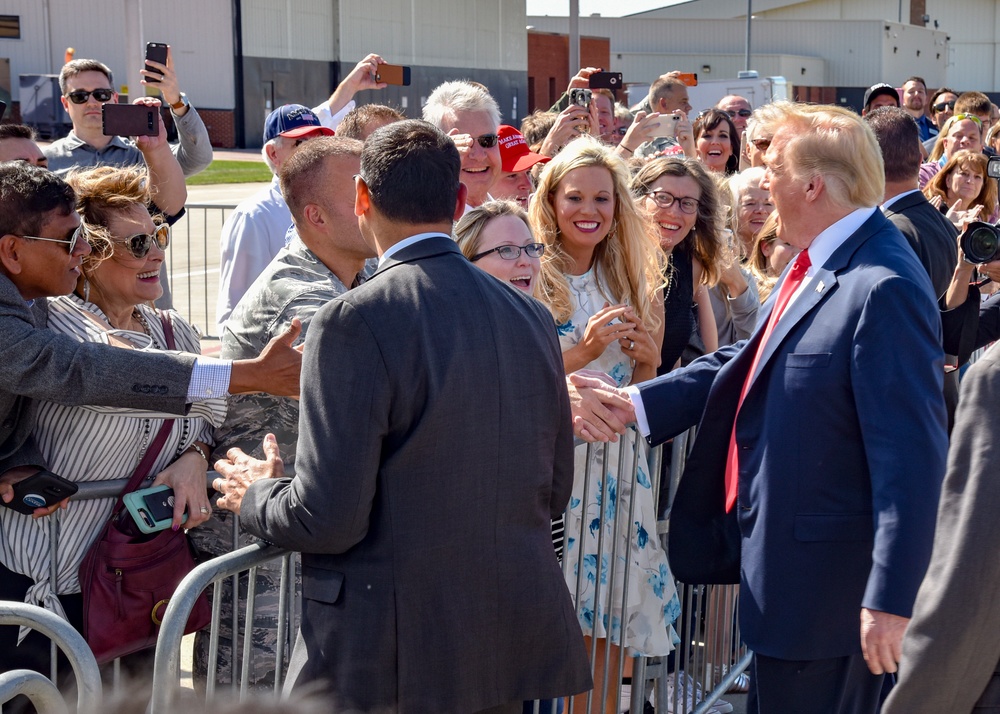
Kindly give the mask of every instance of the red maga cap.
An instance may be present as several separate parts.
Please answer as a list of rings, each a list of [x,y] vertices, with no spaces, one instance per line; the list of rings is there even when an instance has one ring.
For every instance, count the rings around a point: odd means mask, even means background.
[[[502,163],[502,172],[511,173],[524,171],[541,162],[548,162],[552,158],[531,152],[523,135],[516,128],[506,125],[501,125],[498,129],[499,144]]]

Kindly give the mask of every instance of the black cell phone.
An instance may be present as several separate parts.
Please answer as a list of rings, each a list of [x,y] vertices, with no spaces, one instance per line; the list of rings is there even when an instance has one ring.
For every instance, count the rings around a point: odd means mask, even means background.
[[[159,132],[159,120],[157,108],[144,105],[138,105],[107,103],[102,108],[103,134],[107,136],[157,136]]]
[[[49,507],[74,494],[78,491],[78,485],[47,470],[43,470],[38,473],[23,480],[13,485],[14,496],[10,503],[3,503],[7,507],[27,515],[32,515],[35,509]]]
[[[377,66],[375,77],[375,81],[380,83],[384,82],[390,85],[405,86],[410,86],[411,68],[407,66],[385,64],[381,64]]]
[[[145,60],[150,60],[165,65],[167,61],[168,45],[164,43],[147,42],[145,52]],[[158,74],[162,76],[162,72],[146,62],[145,66],[145,70]],[[146,81],[159,83],[160,80],[152,77],[147,77]]]
[[[569,92],[569,100],[570,104],[579,106],[584,108],[588,108],[591,101],[593,93],[589,89],[579,88],[571,88]]]
[[[619,72],[606,72],[602,71],[591,74],[589,78],[589,88],[605,88],[613,90],[617,90],[622,88],[623,75]]]
[[[5,113],[7,106],[6,102],[0,100],[0,119],[2,119]]]

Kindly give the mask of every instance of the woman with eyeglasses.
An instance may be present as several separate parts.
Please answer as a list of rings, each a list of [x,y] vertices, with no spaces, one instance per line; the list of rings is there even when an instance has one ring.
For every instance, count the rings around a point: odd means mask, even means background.
[[[149,216],[148,174],[140,169],[104,166],[71,174],[67,179],[77,193],[77,208],[83,222],[81,234],[93,249],[84,259],[74,293],[48,301],[48,328],[86,342],[101,342],[125,349],[168,350],[164,324],[151,302],[160,296],[159,273],[170,231]],[[207,520],[211,512],[205,482],[214,424],[220,424],[226,412],[224,399],[194,403],[187,417],[179,418],[155,412],[39,403],[33,437],[51,471],[76,483],[129,478],[163,424],[169,419],[172,427],[143,487],[164,484],[174,488],[173,528],[191,528]],[[79,630],[82,626],[82,602],[78,572],[83,557],[108,520],[115,498],[76,500],[61,514],[55,583],[50,578],[49,529],[10,509],[0,509],[0,560],[4,578],[23,583],[25,601],[50,610],[69,620]],[[200,354],[200,336],[194,328],[175,313],[169,313],[177,350]],[[36,652],[46,664],[49,650],[48,639],[31,631],[16,652],[24,663]],[[139,668],[148,665],[151,650],[122,659],[128,668]],[[149,375],[150,389],[156,389],[157,375]]]
[[[689,158],[660,158],[646,164],[631,180],[631,190],[641,208],[649,215],[658,234],[660,247],[667,256],[668,285],[664,292],[664,335],[658,374],[666,373],[679,366],[681,355],[696,329],[707,353],[718,349],[718,335],[708,289],[719,281],[723,261],[722,212],[715,181],[699,161]]]
[[[698,157],[707,168],[714,173],[728,175],[738,170],[740,147],[740,134],[732,120],[726,112],[719,109],[710,109],[701,113],[694,124],[694,135]]]
[[[605,373],[619,387],[654,377],[658,363],[662,324],[663,256],[649,227],[629,196],[627,166],[610,147],[585,136],[573,141],[546,166],[529,210],[532,233],[546,245],[539,280],[539,297],[552,313],[560,339],[566,374],[585,368]],[[655,536],[656,514],[645,441],[631,428],[616,442],[576,447],[574,487],[566,517],[566,546],[563,566],[585,638],[596,647],[592,712],[615,712],[615,683],[621,665],[629,677],[632,655],[667,655],[673,648],[672,622],[679,608],[665,553]],[[586,712],[587,694],[574,700],[574,711]],[[608,568],[615,562],[613,578]]]
[[[531,232],[527,215],[516,202],[505,200],[495,200],[487,202],[465,214],[456,225],[454,230],[456,241],[465,256],[483,270],[498,279],[530,295],[535,295],[541,263],[540,259],[544,252],[545,244],[536,241]]]
[[[946,122],[937,138],[937,141],[927,163],[921,165],[918,183],[922,190],[957,151],[968,150],[977,153],[982,152],[983,144],[983,134],[982,121],[974,114],[960,113],[954,115]]]

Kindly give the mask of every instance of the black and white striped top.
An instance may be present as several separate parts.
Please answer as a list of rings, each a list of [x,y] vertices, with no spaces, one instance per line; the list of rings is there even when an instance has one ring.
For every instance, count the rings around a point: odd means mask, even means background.
[[[225,399],[210,399],[193,404],[187,418],[155,412],[102,407],[68,407],[49,402],[39,404],[34,436],[51,472],[76,482],[129,478],[165,419],[174,420],[174,426],[152,469],[149,482],[196,440],[212,444],[213,425],[222,424],[226,410]],[[29,576],[35,582],[24,599],[66,617],[55,594],[79,593],[78,568],[88,548],[108,519],[115,499],[72,500],[67,509],[47,518],[37,520],[9,509],[0,509],[0,562],[9,569]],[[107,322],[100,308],[73,295],[49,301],[49,328],[87,342],[107,342],[108,332],[84,314],[88,312]],[[171,313],[177,350],[200,354],[200,341],[197,331],[175,313]],[[155,309],[139,306],[150,328],[153,343],[144,349],[166,349],[162,326]],[[50,520],[58,518],[57,586],[53,589],[50,579]],[[113,331],[140,344],[151,342],[145,334],[120,331]]]

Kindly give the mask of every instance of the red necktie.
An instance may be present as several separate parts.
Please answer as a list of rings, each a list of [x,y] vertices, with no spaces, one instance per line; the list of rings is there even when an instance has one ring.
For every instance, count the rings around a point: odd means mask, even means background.
[[[790,299],[802,282],[811,264],[807,251],[803,250],[799,254],[782,284],[753,361],[742,388],[737,408],[736,417],[749,389],[765,346],[774,328]],[[735,417],[729,445],[725,477],[726,495],[726,513],[731,511],[737,499],[738,485],[738,456],[735,431]]]

